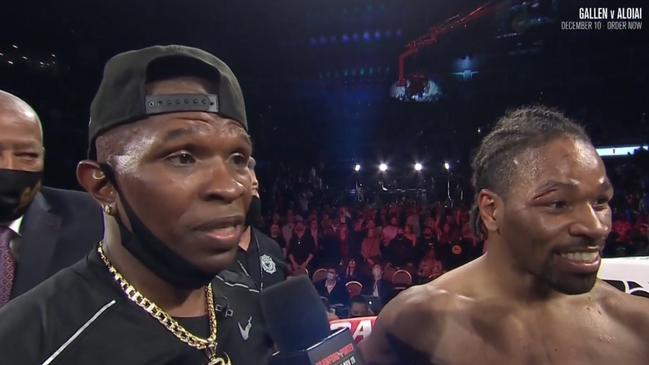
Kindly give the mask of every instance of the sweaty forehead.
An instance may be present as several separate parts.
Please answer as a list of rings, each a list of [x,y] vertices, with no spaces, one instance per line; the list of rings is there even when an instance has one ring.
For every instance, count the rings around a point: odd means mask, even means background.
[[[514,178],[511,185],[512,191],[521,188],[534,188],[542,185],[550,181],[554,181],[574,185],[580,185],[601,184],[606,178],[606,171],[603,163],[592,144],[586,141],[567,137],[563,137],[554,140],[544,145],[526,151],[515,157],[513,162],[515,170]]]

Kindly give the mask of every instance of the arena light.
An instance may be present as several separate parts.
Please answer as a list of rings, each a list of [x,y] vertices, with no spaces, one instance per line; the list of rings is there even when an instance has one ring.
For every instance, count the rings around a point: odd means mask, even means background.
[[[649,150],[648,146],[642,145],[633,145],[631,146],[622,146],[602,147],[596,148],[597,153],[602,157],[621,156],[633,155],[636,151],[640,149]]]
[[[379,166],[379,170],[382,172],[386,172],[388,169],[388,165],[385,163],[381,163]]]
[[[361,170],[361,166],[360,164],[356,164],[354,168],[354,171],[359,172]]]
[[[418,162],[414,164],[414,170],[418,172],[421,172],[423,168],[423,165],[420,163]]]
[[[444,163],[444,168],[448,171],[450,171],[450,164],[447,162]]]

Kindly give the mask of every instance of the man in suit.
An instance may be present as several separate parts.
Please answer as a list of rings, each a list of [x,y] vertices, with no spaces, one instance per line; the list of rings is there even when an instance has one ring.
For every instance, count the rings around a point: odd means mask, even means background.
[[[316,289],[321,297],[327,298],[330,304],[336,304],[349,305],[349,295],[346,288],[345,283],[338,280],[338,274],[336,268],[328,268],[326,279],[315,284]]]
[[[377,297],[381,299],[381,305],[385,305],[394,295],[394,291],[393,287],[391,283],[384,280],[383,277],[384,272],[381,263],[375,263],[372,268],[372,279],[367,282],[363,287],[363,294],[370,296]]]
[[[9,300],[27,291],[60,270],[74,263],[84,256],[101,237],[103,229],[100,207],[84,193],[41,187],[44,153],[41,122],[35,112],[24,100],[0,90],[0,176],[0,308]]]

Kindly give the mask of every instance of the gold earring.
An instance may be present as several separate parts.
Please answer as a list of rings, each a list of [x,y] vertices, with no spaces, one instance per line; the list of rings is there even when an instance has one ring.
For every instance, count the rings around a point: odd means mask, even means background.
[[[108,215],[112,216],[114,212],[113,213],[113,209],[112,205],[108,204],[104,205],[103,206],[103,211]]]
[[[92,174],[92,177],[96,180],[100,180],[105,178],[105,177],[104,173],[100,170],[94,170]]]

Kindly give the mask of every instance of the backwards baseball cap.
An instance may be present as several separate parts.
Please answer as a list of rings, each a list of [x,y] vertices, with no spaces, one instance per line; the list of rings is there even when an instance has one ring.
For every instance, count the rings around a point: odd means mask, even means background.
[[[155,46],[127,52],[116,55],[107,62],[99,88],[91,104],[89,130],[89,158],[96,157],[95,142],[96,138],[111,128],[144,119],[149,116],[167,113],[191,111],[199,111],[215,113],[223,117],[232,119],[240,123],[243,128],[247,130],[247,123],[244,99],[237,79],[230,68],[221,60],[208,52],[195,48],[177,45]],[[217,86],[208,94],[146,95],[145,85],[149,82],[180,76],[198,76],[213,82]]]

